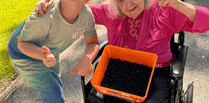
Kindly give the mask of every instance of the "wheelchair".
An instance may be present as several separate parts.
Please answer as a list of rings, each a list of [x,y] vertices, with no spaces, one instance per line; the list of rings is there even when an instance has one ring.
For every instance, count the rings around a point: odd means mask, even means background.
[[[183,86],[183,78],[184,70],[186,59],[188,48],[187,46],[184,46],[184,36],[185,36],[184,32],[180,32],[178,33],[173,35],[170,41],[170,48],[172,53],[175,58],[174,62],[171,66],[170,70],[171,82],[170,88],[171,92],[170,97],[170,103],[192,103],[193,101],[193,88],[194,90],[193,81],[190,85],[189,83],[187,89],[184,93]],[[81,81],[84,103],[104,103],[103,94],[101,94],[92,86],[90,81],[86,83],[85,82],[85,77],[81,76]],[[96,68],[98,62],[96,62],[100,57],[106,45],[108,45],[108,41],[106,41],[101,44],[100,45],[100,50],[96,58],[92,63],[96,63],[95,68]],[[175,41],[175,37],[177,37],[178,41],[176,43]],[[127,103],[129,103],[128,100]]]

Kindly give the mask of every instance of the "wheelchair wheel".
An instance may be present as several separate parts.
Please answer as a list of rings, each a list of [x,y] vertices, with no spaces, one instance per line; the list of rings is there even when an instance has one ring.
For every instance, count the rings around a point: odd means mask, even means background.
[[[189,88],[189,84],[187,90],[188,88],[188,90],[186,98],[186,103],[193,103],[193,91],[194,87],[192,83],[190,87]]]

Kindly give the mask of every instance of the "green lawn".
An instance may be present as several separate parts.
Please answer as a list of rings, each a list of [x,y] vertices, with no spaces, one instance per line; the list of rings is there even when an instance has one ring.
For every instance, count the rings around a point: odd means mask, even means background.
[[[1,88],[10,78],[11,80],[11,75],[16,72],[15,71],[14,68],[13,68],[9,59],[8,49],[7,45],[10,37],[12,33],[18,25],[26,19],[30,14],[35,7],[35,4],[39,1],[37,0],[1,0],[0,5],[0,55],[1,53],[0,60],[0,75],[1,79],[0,84]]]

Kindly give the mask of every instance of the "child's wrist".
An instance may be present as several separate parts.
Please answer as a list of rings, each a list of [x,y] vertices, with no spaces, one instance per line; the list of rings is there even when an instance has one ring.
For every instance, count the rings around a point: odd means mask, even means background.
[[[41,48],[40,47],[39,51],[38,55],[39,53],[39,59],[41,59],[42,61],[43,57],[43,52]]]
[[[82,58],[87,61],[92,62],[89,56],[85,55],[82,57]]]

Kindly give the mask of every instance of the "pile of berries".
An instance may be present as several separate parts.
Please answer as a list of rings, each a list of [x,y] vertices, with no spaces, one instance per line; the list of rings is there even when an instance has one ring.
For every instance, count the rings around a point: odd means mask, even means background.
[[[104,77],[101,83],[101,86],[109,88],[116,90],[122,91],[128,93],[140,96],[145,96],[146,91],[150,77],[152,70],[153,69],[144,65],[140,65],[136,63],[132,63],[127,61],[123,61],[118,59],[114,59],[110,58],[107,68],[106,73],[105,71]]]

